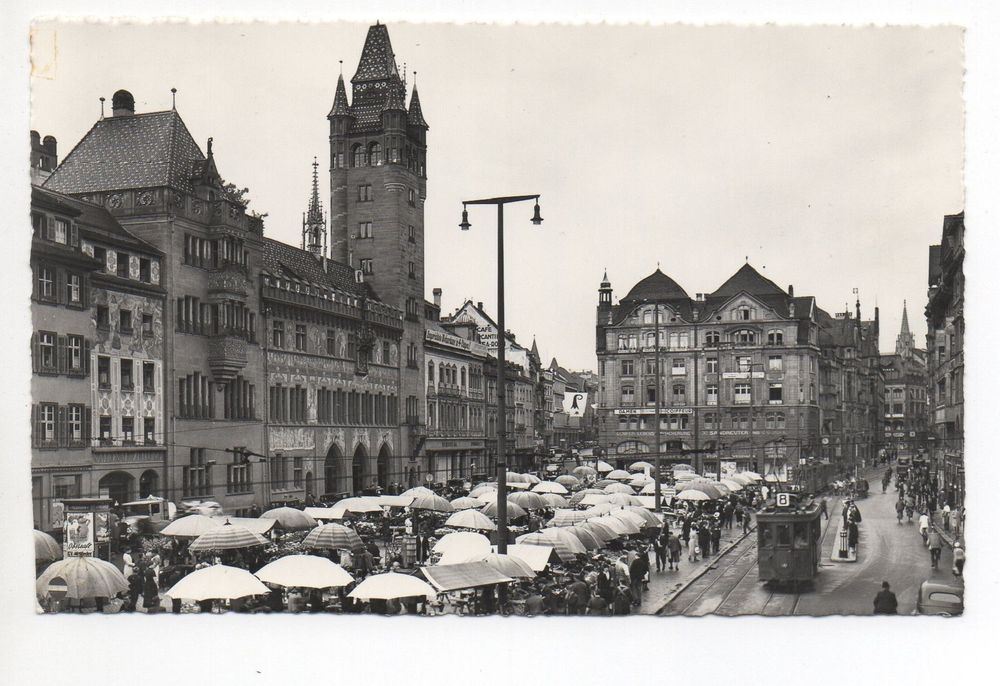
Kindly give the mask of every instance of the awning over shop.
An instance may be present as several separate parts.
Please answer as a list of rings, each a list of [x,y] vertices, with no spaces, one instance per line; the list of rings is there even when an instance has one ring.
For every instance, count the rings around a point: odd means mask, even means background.
[[[511,544],[507,546],[507,554],[519,558],[528,564],[533,571],[538,572],[543,571],[548,565],[550,560],[553,556],[554,548],[550,546],[533,545],[525,544]],[[493,552],[497,552],[497,546],[492,546]]]
[[[513,579],[500,573],[483,561],[431,566],[421,568],[421,572],[436,589],[443,592],[511,582]]]

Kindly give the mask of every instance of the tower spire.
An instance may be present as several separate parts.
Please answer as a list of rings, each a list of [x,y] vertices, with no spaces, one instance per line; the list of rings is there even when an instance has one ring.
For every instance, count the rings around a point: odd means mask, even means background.
[[[326,251],[326,222],[319,194],[318,171],[318,160],[314,156],[312,176],[312,190],[307,211],[303,214],[302,247],[318,257],[324,256]]]
[[[906,305],[906,301],[904,299],[902,319],[900,331],[896,341],[896,354],[905,357],[910,357],[915,346],[914,338],[910,330]]]

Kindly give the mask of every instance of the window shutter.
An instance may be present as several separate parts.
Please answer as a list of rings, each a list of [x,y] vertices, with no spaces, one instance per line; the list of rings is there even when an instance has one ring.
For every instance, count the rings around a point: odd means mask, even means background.
[[[46,216],[46,234],[45,238],[50,241],[53,241],[55,236],[55,219],[51,216]]]
[[[67,302],[66,291],[65,285],[67,280],[65,270],[58,268],[54,268],[53,301],[63,304]]]
[[[31,349],[32,371],[36,373],[39,371],[40,354],[38,333],[33,333],[31,337]]]
[[[90,369],[91,363],[90,354],[91,344],[89,340],[85,339],[83,346],[83,356],[82,365],[85,376],[90,376]]]
[[[79,245],[79,237],[78,226],[75,222],[70,225],[70,235],[69,237],[70,245],[75,246]]]
[[[56,341],[57,343],[57,367],[59,372],[64,374],[68,372],[69,364],[67,357],[67,338],[64,336],[58,336]]]
[[[62,446],[67,445],[67,406],[58,406],[56,414],[56,439],[57,445]]]
[[[32,435],[32,447],[39,447],[41,439],[41,430],[39,414],[39,407],[36,403],[31,406],[32,419],[31,417]]]
[[[88,446],[91,445],[92,438],[91,431],[91,407],[87,406],[83,408],[82,429],[82,436],[84,444]]]

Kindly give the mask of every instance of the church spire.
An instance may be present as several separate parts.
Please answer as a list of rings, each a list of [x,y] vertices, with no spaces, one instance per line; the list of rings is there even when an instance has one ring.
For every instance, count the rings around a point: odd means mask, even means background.
[[[900,335],[903,336],[910,336],[911,334],[908,321],[908,317],[906,305],[906,300],[904,300],[903,309],[901,328]]]
[[[906,302],[904,299],[901,327],[896,343],[896,354],[905,357],[911,357],[915,345],[914,338],[909,327],[908,316],[906,306]]]
[[[312,191],[307,211],[303,214],[302,243],[302,248],[312,253],[318,257],[324,256],[326,251],[326,221],[319,195],[318,172],[318,160],[314,156],[312,178]]]

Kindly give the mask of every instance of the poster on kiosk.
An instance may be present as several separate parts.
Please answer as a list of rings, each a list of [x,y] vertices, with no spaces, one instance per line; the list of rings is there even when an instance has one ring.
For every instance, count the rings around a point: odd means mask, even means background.
[[[103,498],[84,498],[63,501],[63,547],[64,557],[85,556],[100,557],[105,560],[110,556],[111,532],[112,519],[110,509],[112,500]]]
[[[94,556],[95,550],[94,512],[67,512],[64,521],[64,556],[68,557],[79,556]]]

